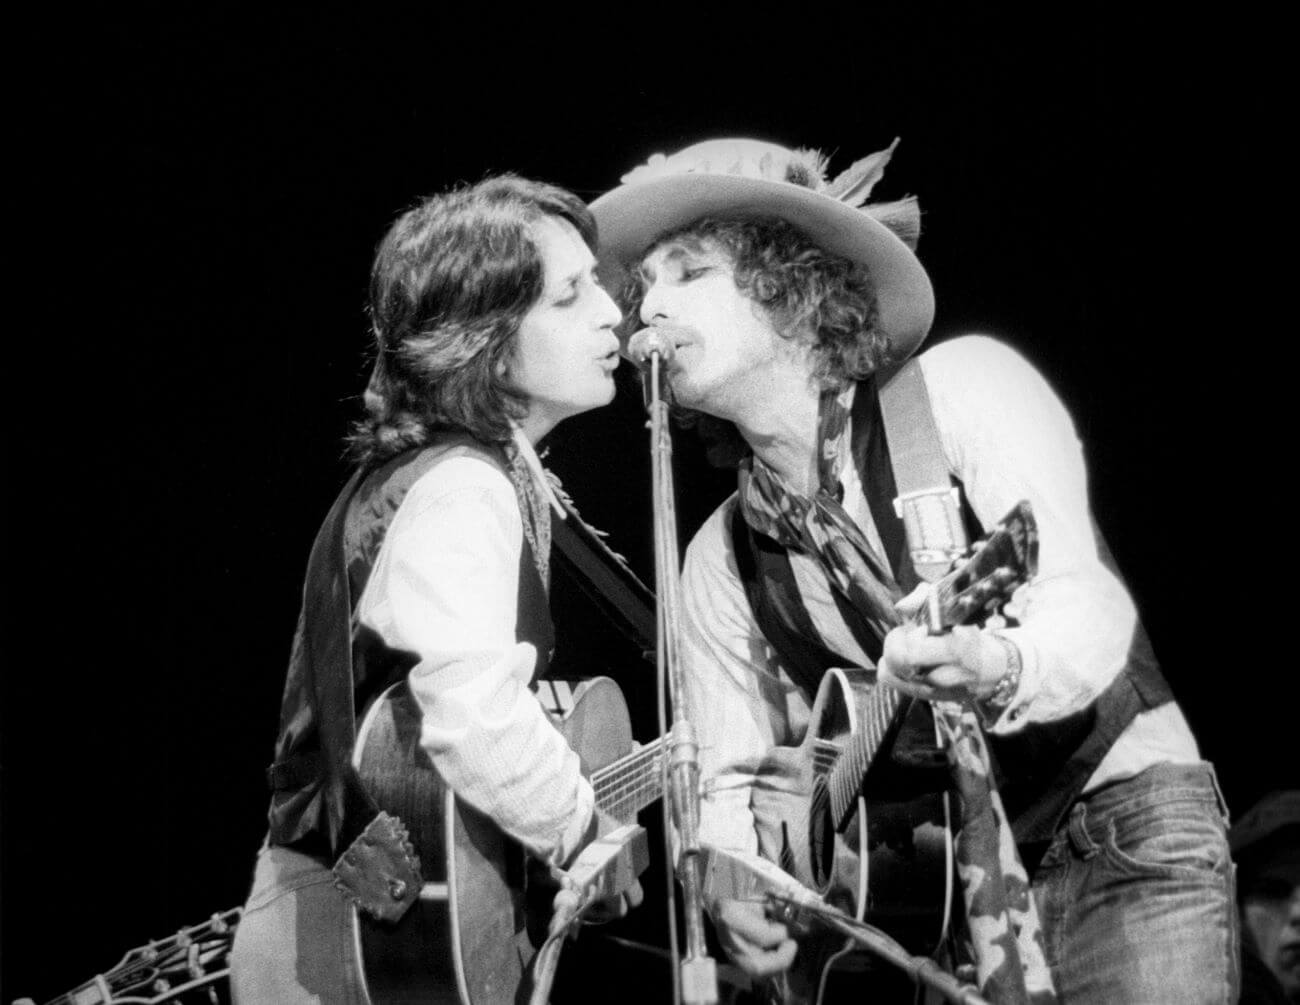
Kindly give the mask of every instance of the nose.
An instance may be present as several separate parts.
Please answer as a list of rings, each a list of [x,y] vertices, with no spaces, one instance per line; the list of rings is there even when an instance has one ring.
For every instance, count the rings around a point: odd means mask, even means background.
[[[665,287],[657,281],[648,285],[644,292],[640,307],[640,319],[645,326],[653,325],[657,319],[667,319],[669,315],[667,309]]]
[[[623,316],[621,310],[610,294],[602,287],[596,287],[597,295],[594,315],[598,327],[604,329],[611,329],[617,326],[622,320]]]

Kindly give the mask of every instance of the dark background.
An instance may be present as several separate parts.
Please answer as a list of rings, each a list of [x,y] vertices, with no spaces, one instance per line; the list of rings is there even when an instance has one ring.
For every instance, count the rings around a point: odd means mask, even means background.
[[[833,151],[832,171],[902,136],[879,197],[918,193],[926,214],[921,252],[939,301],[933,340],[978,330],[1010,341],[1048,374],[1073,412],[1088,452],[1095,507],[1194,729],[1238,814],[1269,788],[1296,784],[1287,678],[1292,674],[1290,468],[1289,277],[1265,249],[1289,235],[1257,139],[1273,92],[1253,76],[1268,24],[1172,23],[1090,13],[1036,21],[970,10],[962,15],[785,13],[734,20],[678,8],[642,10],[623,27],[595,35],[575,12],[524,25],[509,14],[406,17],[174,15],[55,26],[25,99],[42,134],[41,242],[19,249],[41,276],[24,299],[38,317],[10,340],[31,358],[10,375],[14,483],[7,495],[11,617],[3,703],[2,999],[60,993],[112,965],[125,950],[242,902],[264,824],[266,767],[309,542],[346,472],[339,446],[365,380],[364,292],[372,249],[392,219],[421,195],[502,169],[555,181],[591,198],[648,156],[712,135],[746,135]],[[611,408],[571,421],[554,434],[550,460],[586,514],[650,580],[648,465],[639,398],[627,393]],[[685,434],[676,440],[682,542],[729,488]],[[583,656],[641,672],[602,638]]]

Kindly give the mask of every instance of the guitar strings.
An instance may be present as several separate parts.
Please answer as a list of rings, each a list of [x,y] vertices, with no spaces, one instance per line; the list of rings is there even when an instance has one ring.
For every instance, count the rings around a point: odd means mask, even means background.
[[[662,794],[661,782],[663,737],[634,751],[592,774],[591,781],[598,806],[618,819],[627,819]]]
[[[132,952],[138,955],[102,975],[109,982],[113,992],[129,989],[185,969],[188,974],[188,948],[197,944],[201,956],[220,950],[227,941],[227,935],[214,930],[210,921],[161,940],[153,941]],[[93,987],[94,982],[88,982],[77,989]]]

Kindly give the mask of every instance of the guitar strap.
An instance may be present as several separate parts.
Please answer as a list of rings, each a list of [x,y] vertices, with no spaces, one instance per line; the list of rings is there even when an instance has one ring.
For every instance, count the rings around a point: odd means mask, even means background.
[[[560,496],[567,518],[552,521],[553,558],[557,558],[581,590],[625,637],[635,645],[644,659],[653,664],[656,659],[656,620],[654,595],[629,568],[624,560],[606,545],[598,532],[584,521],[570,502]]]
[[[1046,959],[1037,910],[997,787],[985,738],[975,712],[950,703],[936,703],[933,709],[962,805],[961,829],[957,841],[957,857],[980,993],[997,1002],[1054,1001],[1054,990]],[[950,571],[954,560],[966,554],[968,544],[959,504],[959,491],[949,474],[920,364],[913,358],[881,381],[878,400],[896,486],[895,514],[902,520],[912,563],[919,578],[933,584]]]
[[[881,415],[897,492],[894,502],[895,514],[903,523],[912,565],[919,578],[934,584],[951,570],[953,561],[966,553],[968,543],[959,506],[959,493],[952,480],[935,425],[926,385],[918,363],[913,357],[894,372],[882,375],[878,392]]]

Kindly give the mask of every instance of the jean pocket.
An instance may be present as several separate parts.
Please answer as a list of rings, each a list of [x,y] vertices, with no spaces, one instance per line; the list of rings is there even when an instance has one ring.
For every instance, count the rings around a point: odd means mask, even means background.
[[[1230,859],[1225,831],[1221,822],[1208,806],[1197,803],[1172,811],[1171,806],[1160,807],[1160,812],[1111,818],[1107,824],[1103,853],[1112,866],[1124,873],[1144,876],[1193,879],[1226,878],[1229,869]]]

